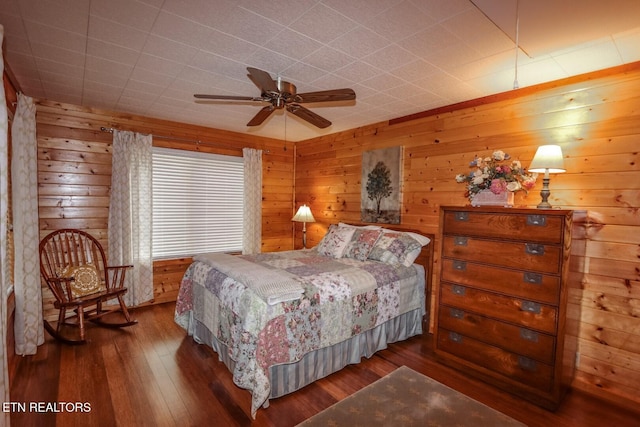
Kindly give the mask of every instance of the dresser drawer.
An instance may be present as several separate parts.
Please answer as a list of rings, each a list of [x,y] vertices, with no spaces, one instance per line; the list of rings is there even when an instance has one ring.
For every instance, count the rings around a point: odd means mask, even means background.
[[[445,211],[443,218],[443,233],[517,240],[526,240],[545,243],[557,244],[562,242],[563,236],[564,217],[556,215],[555,216],[538,213],[525,213],[521,214],[486,212],[471,210],[462,210],[458,211]]]
[[[553,374],[552,366],[502,349],[443,328],[438,330],[438,349],[464,359],[486,369],[498,373],[511,380],[539,390],[547,391],[551,389]]]
[[[521,326],[554,335],[556,334],[558,312],[556,307],[527,300],[497,294],[468,287],[442,282],[440,288],[440,299],[439,303],[492,318],[509,322]]]
[[[560,273],[561,257],[562,251],[559,246],[551,246],[538,243],[516,242],[501,242],[463,236],[452,236],[448,235],[443,237],[442,256],[452,258],[518,269],[554,274]]]
[[[502,322],[452,307],[442,306],[439,315],[438,321],[439,327],[452,331],[501,348],[551,365],[554,359],[555,337],[529,329]]]
[[[558,303],[560,284],[560,276],[553,276],[536,272],[515,270],[504,268],[488,266],[472,262],[443,258],[441,276],[443,281],[495,291],[526,299],[548,303],[554,305]]]

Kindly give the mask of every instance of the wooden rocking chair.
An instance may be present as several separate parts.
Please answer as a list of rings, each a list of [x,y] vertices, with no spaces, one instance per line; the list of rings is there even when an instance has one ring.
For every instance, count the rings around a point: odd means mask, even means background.
[[[124,285],[126,271],[134,266],[107,266],[105,254],[100,242],[84,231],[73,229],[62,229],[50,233],[39,244],[41,274],[55,298],[54,305],[59,311],[57,324],[55,327],[45,319],[44,324],[45,328],[54,338],[69,344],[85,344],[85,321],[89,320],[97,324],[108,327],[123,327],[133,325],[138,322],[132,319],[122,297],[127,291]],[[103,303],[116,299],[118,304],[105,308]],[[69,329],[76,331],[70,334]]]

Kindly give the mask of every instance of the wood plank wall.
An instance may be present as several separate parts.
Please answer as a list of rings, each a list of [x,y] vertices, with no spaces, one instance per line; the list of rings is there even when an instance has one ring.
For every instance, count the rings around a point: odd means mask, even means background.
[[[578,210],[572,249],[570,310],[572,319],[579,325],[579,365],[574,385],[607,399],[632,406],[640,402],[640,62],[625,66],[477,100],[423,114],[296,143],[295,204],[307,203],[318,222],[307,225],[308,246],[317,245],[330,223],[341,221],[357,224],[360,220],[361,160],[364,151],[396,146],[404,146],[402,226],[438,235],[438,214],[440,205],[467,205],[463,184],[456,183],[455,174],[469,172],[469,162],[477,155],[485,156],[498,149],[504,150],[527,167],[539,145],[552,143],[562,145],[567,173],[551,175],[551,205]],[[515,205],[533,208],[540,202],[541,176],[536,189],[527,195],[516,194]],[[440,242],[436,241],[436,263],[433,283],[437,293]]]
[[[120,129],[171,137],[176,139],[154,139],[154,145],[165,147],[241,156],[243,147],[263,149],[263,198],[262,251],[278,251],[292,248],[293,226],[291,219],[293,215],[293,170],[294,149],[277,140],[165,121],[42,100],[37,102],[39,213],[41,238],[53,230],[61,228],[80,228],[96,236],[107,250],[107,233],[111,171],[111,155],[112,133],[100,131],[101,127]],[[154,262],[154,303],[175,301],[181,278],[191,260],[190,258]],[[54,314],[51,294],[45,289],[45,316],[50,317]],[[182,140],[202,141],[197,143]]]

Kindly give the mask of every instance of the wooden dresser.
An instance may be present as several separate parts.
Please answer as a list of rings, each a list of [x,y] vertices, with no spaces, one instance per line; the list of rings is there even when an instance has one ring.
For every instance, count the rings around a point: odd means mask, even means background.
[[[566,331],[567,278],[572,226],[572,211],[503,208],[443,207],[440,212],[441,250],[440,283],[436,306],[435,343],[436,354],[441,361],[548,409],[556,409],[573,376],[575,361],[575,338]]]

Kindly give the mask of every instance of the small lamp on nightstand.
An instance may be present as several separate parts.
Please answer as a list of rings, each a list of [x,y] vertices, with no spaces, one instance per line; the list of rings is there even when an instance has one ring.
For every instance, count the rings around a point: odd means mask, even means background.
[[[303,248],[307,249],[306,248],[306,222],[316,222],[308,206],[303,204],[298,210],[292,219],[292,221],[301,222],[303,223]]]
[[[532,161],[528,169],[529,172],[544,173],[543,183],[543,187],[540,193],[542,198],[541,203],[536,207],[539,209],[551,209],[552,207],[547,200],[550,195],[549,184],[550,179],[548,174],[553,173],[562,173],[566,171],[564,167],[563,157],[560,145],[543,145],[538,148]]]

